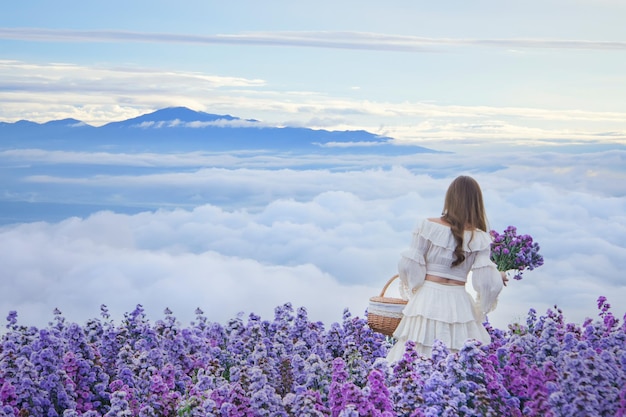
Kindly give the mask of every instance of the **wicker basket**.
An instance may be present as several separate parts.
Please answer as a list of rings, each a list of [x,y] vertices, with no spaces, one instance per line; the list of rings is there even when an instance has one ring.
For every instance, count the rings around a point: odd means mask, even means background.
[[[368,324],[372,330],[383,334],[387,336],[392,336],[402,317],[402,312],[408,301],[399,298],[385,297],[384,294],[391,283],[399,276],[395,275],[386,282],[379,296],[370,297],[367,316]]]

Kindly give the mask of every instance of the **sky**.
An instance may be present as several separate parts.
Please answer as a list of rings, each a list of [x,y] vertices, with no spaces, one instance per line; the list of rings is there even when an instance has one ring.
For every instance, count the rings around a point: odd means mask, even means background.
[[[182,154],[172,155],[60,152],[2,148],[0,164],[85,165],[98,173],[81,178],[23,175],[25,187],[40,187],[28,197],[59,203],[45,187],[75,196],[89,196],[111,210],[77,217],[0,226],[0,314],[15,309],[24,322],[46,323],[54,306],[78,321],[97,315],[102,302],[119,316],[141,302],[156,316],[167,306],[182,320],[188,320],[197,306],[219,321],[245,310],[270,315],[274,306],[286,302],[307,306],[313,319],[338,320],[345,306],[359,315],[394,271],[397,259],[419,218],[438,215],[447,184],[458,174],[472,174],[483,186],[491,227],[501,231],[511,223],[540,242],[547,264],[507,286],[490,320],[500,326],[523,318],[530,307],[542,312],[557,303],[573,321],[595,315],[595,299],[605,294],[621,314],[619,300],[625,299],[626,159],[626,2],[614,0],[432,2],[398,1],[386,4],[371,1],[311,2],[115,1],[105,2],[14,2],[4,5],[0,20],[0,121],[13,122],[24,119],[40,122],[71,117],[97,126],[172,106],[259,120],[270,125],[346,130],[359,129],[451,153],[417,157],[370,158],[342,156],[315,162],[328,167],[310,170],[311,156]],[[117,175],[110,166],[146,166],[168,166],[167,173]],[[159,210],[125,213],[115,208],[143,205]],[[4,189],[2,201],[21,201]]]
[[[333,129],[361,128],[396,138],[447,147],[484,141],[532,145],[564,141],[587,142],[602,141],[625,142],[626,99],[626,32],[623,23],[626,5],[622,0],[429,2],[398,1],[387,4],[371,1],[268,2],[234,1],[113,1],[105,3],[59,2],[44,1],[7,3],[0,18],[0,113],[4,121],[28,120],[41,121],[70,116],[94,125],[121,120],[166,106],[181,105],[203,111],[257,119],[278,125],[297,125]]]

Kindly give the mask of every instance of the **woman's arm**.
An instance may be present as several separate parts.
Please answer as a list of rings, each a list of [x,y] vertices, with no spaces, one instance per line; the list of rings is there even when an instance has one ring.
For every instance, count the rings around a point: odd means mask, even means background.
[[[496,308],[499,295],[508,280],[505,274],[497,270],[495,263],[489,258],[490,248],[488,248],[479,252],[472,268],[472,285],[477,294],[477,302],[483,315],[485,315]]]
[[[413,234],[412,242],[410,248],[402,252],[400,260],[398,262],[398,272],[400,280],[400,290],[401,296],[405,299],[410,298],[414,293],[424,282],[426,274],[426,266],[425,257],[430,245],[430,241],[422,236],[418,228]]]

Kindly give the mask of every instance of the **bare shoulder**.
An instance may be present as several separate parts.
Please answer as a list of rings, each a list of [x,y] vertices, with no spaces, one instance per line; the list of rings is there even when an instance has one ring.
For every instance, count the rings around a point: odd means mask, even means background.
[[[437,223],[445,226],[450,227],[451,225],[447,222],[445,221],[441,218],[428,218],[427,220],[431,222]]]
[[[440,218],[427,218],[428,221],[442,225],[450,228],[452,227],[450,223],[439,217]],[[472,227],[468,226],[464,229],[467,231],[472,231],[479,230]]]

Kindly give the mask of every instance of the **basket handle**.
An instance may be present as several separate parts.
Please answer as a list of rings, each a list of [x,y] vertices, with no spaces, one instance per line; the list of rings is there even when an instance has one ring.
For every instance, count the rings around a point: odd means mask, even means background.
[[[380,297],[383,297],[386,291],[389,286],[395,279],[399,278],[399,277],[398,273],[390,278],[384,286],[380,294]]]

